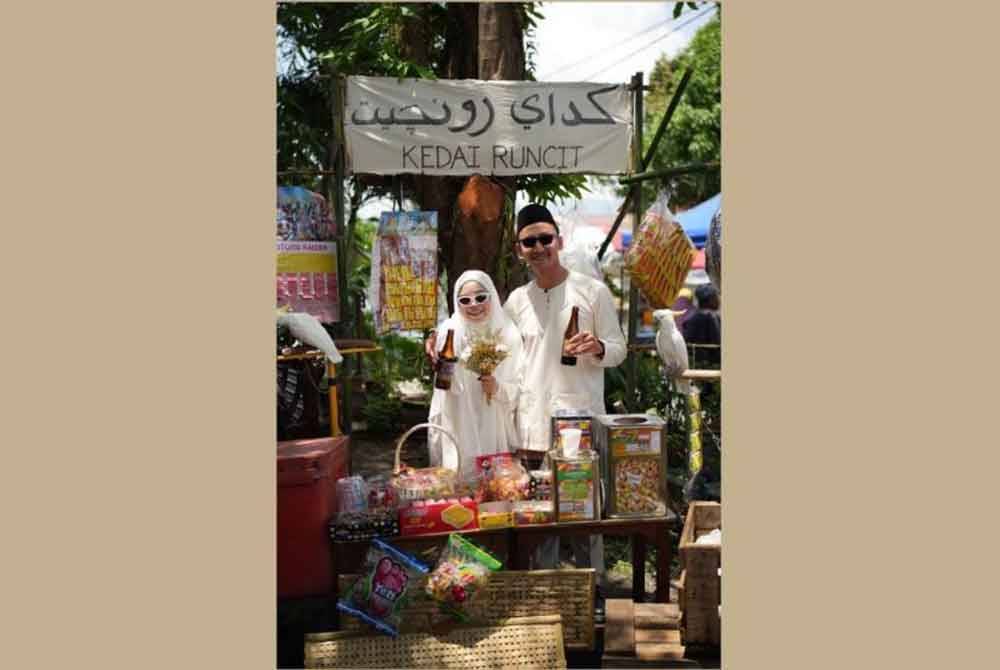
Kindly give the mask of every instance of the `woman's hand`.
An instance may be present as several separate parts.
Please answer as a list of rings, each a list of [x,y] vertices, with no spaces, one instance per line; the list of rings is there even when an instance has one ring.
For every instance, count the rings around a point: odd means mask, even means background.
[[[498,384],[494,376],[490,375],[486,375],[479,377],[484,393],[489,397],[493,397],[496,395],[498,388]]]
[[[425,342],[425,353],[430,361],[432,366],[436,366],[438,357],[438,353],[435,346],[436,340],[436,335],[434,330],[431,330],[429,335]]]

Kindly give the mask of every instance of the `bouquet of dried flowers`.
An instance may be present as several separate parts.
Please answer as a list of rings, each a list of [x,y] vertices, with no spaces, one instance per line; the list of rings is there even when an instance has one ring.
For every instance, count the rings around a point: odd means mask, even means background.
[[[460,357],[460,363],[479,377],[492,375],[501,362],[509,355],[508,347],[501,341],[501,329],[496,331],[490,330],[477,334],[468,333],[466,340],[466,345]],[[487,405],[491,404],[491,395],[487,393]]]

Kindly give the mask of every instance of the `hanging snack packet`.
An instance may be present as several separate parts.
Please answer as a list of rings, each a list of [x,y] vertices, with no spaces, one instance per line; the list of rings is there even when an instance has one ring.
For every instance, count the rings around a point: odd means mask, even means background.
[[[371,625],[379,631],[394,637],[398,634],[401,617],[421,576],[429,571],[428,566],[406,553],[377,538],[372,541],[362,574],[337,604],[338,610],[354,616]]]
[[[425,589],[428,595],[439,604],[441,611],[458,620],[464,622],[469,621],[468,606],[485,586],[492,571],[499,570],[502,564],[488,552],[467,540],[459,534],[451,534],[436,567],[428,578]]]

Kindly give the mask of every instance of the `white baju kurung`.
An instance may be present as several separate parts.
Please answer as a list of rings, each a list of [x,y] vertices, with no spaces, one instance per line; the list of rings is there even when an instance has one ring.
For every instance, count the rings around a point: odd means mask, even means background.
[[[476,475],[475,460],[477,456],[516,451],[520,445],[514,422],[519,390],[518,373],[522,348],[521,338],[515,326],[503,311],[493,282],[484,272],[468,271],[461,275],[454,288],[456,312],[437,327],[435,334],[437,351],[443,348],[449,328],[454,331],[454,348],[460,362],[456,364],[449,391],[434,389],[428,421],[446,429],[456,438],[460,452],[460,478],[470,482]],[[477,375],[463,366],[461,356],[466,347],[467,335],[485,332],[487,328],[494,332],[500,330],[502,343],[507,347],[508,355],[493,374],[497,381],[498,391],[488,404]],[[458,292],[469,280],[478,283],[491,295],[490,318],[482,324],[466,321],[457,307]],[[448,439],[432,429],[429,436],[430,464],[454,468],[449,449],[441,447]]]

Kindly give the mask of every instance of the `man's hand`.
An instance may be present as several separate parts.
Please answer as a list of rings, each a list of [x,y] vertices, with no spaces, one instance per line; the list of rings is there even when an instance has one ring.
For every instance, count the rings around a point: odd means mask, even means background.
[[[436,366],[438,358],[438,353],[435,346],[436,340],[436,335],[434,330],[431,330],[429,335],[425,343],[425,353],[431,362],[432,366]]]
[[[600,340],[591,333],[587,332],[580,332],[568,341],[567,346],[567,353],[571,355],[581,355],[592,354],[601,358],[604,353],[604,347]]]

